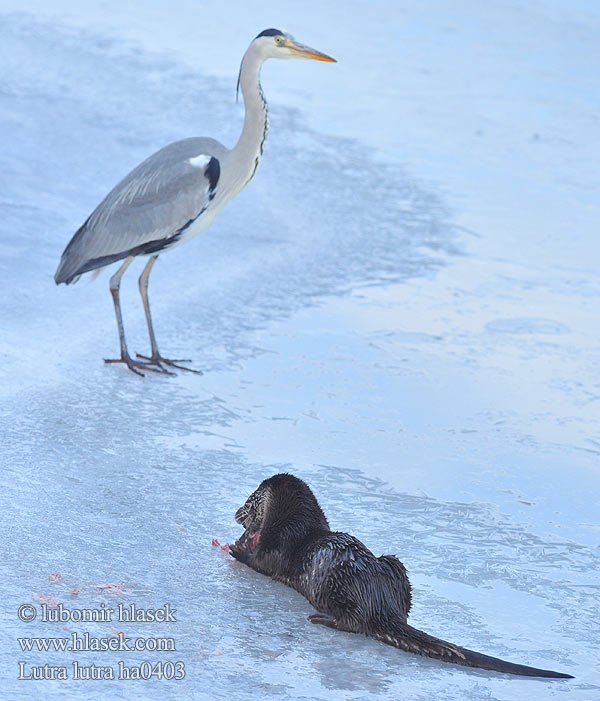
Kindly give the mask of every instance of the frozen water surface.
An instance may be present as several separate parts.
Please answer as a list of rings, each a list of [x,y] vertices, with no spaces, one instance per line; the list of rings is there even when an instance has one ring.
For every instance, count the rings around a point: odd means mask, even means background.
[[[597,9],[594,3],[540,0],[526,4],[368,2],[225,4],[220,8],[189,3],[117,3],[29,2],[29,15],[14,1],[0,3],[2,166],[0,264],[4,293],[0,311],[2,482],[3,645],[0,649],[4,698],[318,698],[503,699],[594,698],[599,695],[599,361]],[[100,361],[118,351],[106,273],[93,284],[56,288],[51,277],[68,238],[112,185],[150,152],[178,137],[209,134],[232,146],[242,123],[232,99],[238,60],[253,34],[274,24],[340,59],[339,65],[270,61],[262,76],[273,122],[260,174],[202,237],[160,259],[150,288],[159,342],[165,354],[192,358],[205,375],[141,378]],[[229,541],[241,533],[232,514],[263,478],[285,468],[310,482],[334,528],[353,532],[377,553],[398,553],[414,585],[413,625],[457,643],[513,661],[574,673],[571,681],[523,679],[446,665],[307,623],[311,608],[302,597],[236,563],[210,540]],[[17,681],[18,665],[71,664],[75,659],[83,666],[165,660],[185,662],[185,681]],[[125,605],[176,608],[177,623],[22,623],[17,618],[18,605],[46,600],[77,608]],[[114,635],[120,630],[129,637],[174,637],[176,652],[22,652],[16,639],[23,636]],[[136,284],[139,261],[121,288],[129,347],[142,351],[148,346]]]

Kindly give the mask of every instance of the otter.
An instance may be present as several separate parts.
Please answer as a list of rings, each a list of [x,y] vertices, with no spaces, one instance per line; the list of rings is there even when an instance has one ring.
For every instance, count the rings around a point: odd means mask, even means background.
[[[253,569],[293,588],[305,597],[319,613],[307,617],[311,623],[324,625],[341,631],[360,633],[405,651],[465,666],[518,675],[554,678],[574,678],[570,675],[513,663],[466,649],[430,635],[406,624],[411,605],[411,588],[405,567],[394,555],[375,556],[362,542],[347,533],[330,531],[327,519],[312,491],[306,483],[292,474],[276,474],[263,481],[236,513],[235,520],[245,528],[243,535],[230,548],[230,555]]]

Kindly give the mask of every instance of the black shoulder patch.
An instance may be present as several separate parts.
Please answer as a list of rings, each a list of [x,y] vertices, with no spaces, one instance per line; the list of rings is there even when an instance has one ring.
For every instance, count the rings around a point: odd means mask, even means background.
[[[280,30],[274,28],[270,28],[270,29],[263,30],[262,32],[257,35],[256,39],[260,37],[267,36],[273,36],[284,35],[284,32]]]
[[[209,162],[206,167],[204,175],[208,178],[209,182],[209,200],[211,200],[215,197],[216,188],[220,175],[220,164],[218,159],[214,157],[211,157]]]

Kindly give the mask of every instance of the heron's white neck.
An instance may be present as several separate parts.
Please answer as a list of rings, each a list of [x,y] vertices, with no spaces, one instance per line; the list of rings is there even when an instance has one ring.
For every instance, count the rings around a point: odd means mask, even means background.
[[[245,116],[243,129],[236,146],[232,149],[231,156],[242,180],[240,189],[252,178],[260,162],[269,126],[269,121],[267,105],[260,83],[260,70],[265,58],[255,44],[251,44],[243,58],[240,71],[239,84],[243,97],[245,108]]]

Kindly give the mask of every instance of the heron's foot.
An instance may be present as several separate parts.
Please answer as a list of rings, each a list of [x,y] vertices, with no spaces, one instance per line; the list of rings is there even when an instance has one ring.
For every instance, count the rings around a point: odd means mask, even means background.
[[[147,362],[142,362],[132,359],[128,354],[124,354],[121,358],[115,359],[104,359],[104,362],[108,364],[122,363],[126,364],[129,369],[136,374],[143,377],[145,376],[143,370],[147,370],[153,372],[172,375],[174,374],[163,368],[152,367],[152,364]]]
[[[202,371],[180,365],[179,363],[188,363],[193,362],[189,359],[168,359],[164,358],[158,353],[151,356],[147,356],[137,353],[136,352],[136,357],[146,361],[147,364],[156,366],[161,369],[159,371],[165,372],[168,374],[174,374],[176,373],[171,373],[162,366],[164,365],[197,374],[202,375]]]

